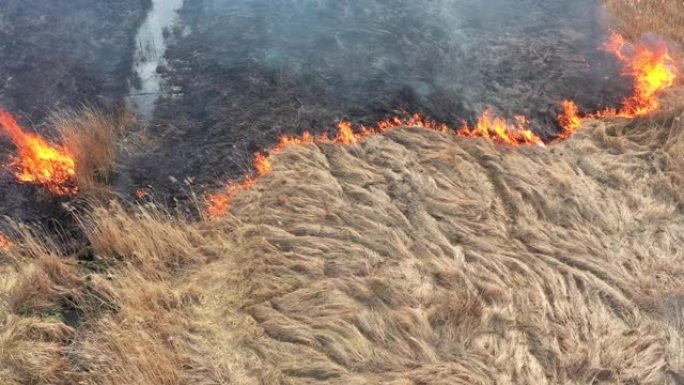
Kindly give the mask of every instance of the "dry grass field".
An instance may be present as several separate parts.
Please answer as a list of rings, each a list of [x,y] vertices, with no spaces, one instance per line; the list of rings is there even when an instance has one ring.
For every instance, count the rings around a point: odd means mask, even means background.
[[[639,39],[645,34],[654,33],[665,37],[680,45],[684,45],[684,3],[680,0],[606,0],[606,6],[611,13],[616,16],[617,28],[627,36],[632,39]]]
[[[274,172],[235,200],[230,217],[187,223],[150,206],[127,210],[115,204],[96,207],[78,215],[100,268],[86,269],[60,256],[38,234],[18,225],[15,246],[4,251],[0,381],[4,384],[390,384],[676,384],[684,373],[684,215],[684,142],[683,111],[665,111],[648,120],[595,123],[569,140],[549,146],[515,148],[418,129],[398,129],[348,147],[324,144],[292,148],[273,157]],[[68,321],[69,312],[78,314],[80,321]]]
[[[38,230],[15,223],[12,244],[0,249],[0,385],[67,385],[374,384],[414,385],[446,384],[682,384],[684,376],[684,108],[668,107],[648,118],[590,123],[568,140],[545,146],[512,147],[409,127],[393,130],[350,146],[320,144],[291,148],[271,157],[273,171],[234,200],[230,216],[189,222],[152,205],[126,206],[94,200],[74,213],[90,245],[91,262],[79,263],[65,255]],[[94,142],[115,144],[115,133],[105,130],[83,138],[73,131],[92,124],[104,126],[96,115],[75,118],[82,126],[62,122],[76,152]],[[113,166],[113,153],[105,152],[84,160],[93,179]],[[641,29],[654,24],[629,24]]]

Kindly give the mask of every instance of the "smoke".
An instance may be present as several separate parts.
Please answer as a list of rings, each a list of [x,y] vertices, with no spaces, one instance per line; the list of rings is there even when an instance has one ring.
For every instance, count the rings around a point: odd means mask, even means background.
[[[206,182],[239,177],[252,167],[253,154],[277,144],[281,135],[300,135],[305,129],[318,135],[342,120],[369,125],[402,111],[421,114],[454,127],[474,122],[488,108],[512,121],[517,114],[529,117],[529,126],[546,141],[561,132],[557,121],[561,100],[572,99],[584,112],[619,106],[622,99],[631,93],[631,79],[621,79],[615,58],[598,48],[609,32],[598,0],[554,1],[520,0],[201,0],[185,2],[180,12],[180,23],[171,31],[167,53],[168,67],[162,70],[173,96],[161,99],[154,112],[159,136],[169,139],[166,149],[135,163],[147,166],[132,178],[141,185],[166,183],[164,177],[151,181],[150,175],[173,175],[179,179],[189,176]]]
[[[582,102],[600,104],[604,102],[599,95],[612,94],[616,91],[598,93],[597,86],[615,90],[616,85],[600,79],[614,78],[612,60],[595,52],[606,31],[598,2],[589,0],[572,1],[448,0],[421,1],[407,0],[328,1],[324,0],[205,0],[199,5],[185,6],[195,10],[193,24],[196,31],[208,38],[209,47],[216,64],[228,68],[258,67],[308,83],[309,92],[303,95],[314,95],[317,101],[366,107],[381,104],[389,108],[403,107],[426,110],[446,119],[470,118],[490,106],[510,115],[547,111],[565,97],[577,97]]]

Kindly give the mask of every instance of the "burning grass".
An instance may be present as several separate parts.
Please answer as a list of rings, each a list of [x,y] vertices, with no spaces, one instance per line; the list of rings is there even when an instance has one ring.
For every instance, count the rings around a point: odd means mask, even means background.
[[[676,384],[684,374],[684,282],[681,209],[684,205],[684,111],[644,116],[658,108],[657,92],[674,80],[664,54],[616,47],[635,80],[635,97],[626,100],[621,110],[582,116],[573,102],[563,102],[563,141],[550,148],[517,145],[541,143],[521,117],[510,123],[487,112],[476,123],[454,130],[416,115],[386,120],[371,128],[340,122],[336,135],[285,137],[265,155],[254,156],[255,172],[216,196],[212,221],[187,222],[152,206],[94,205],[74,215],[89,245],[83,266],[63,256],[37,232],[17,224],[12,239],[1,237],[0,262],[0,382],[10,384],[250,384],[293,383],[485,384],[502,383],[547,384],[607,383]],[[62,114],[53,119],[65,145],[41,144],[73,159],[73,177],[81,189],[106,176],[114,164],[118,125],[87,109],[78,115]],[[5,117],[4,127],[23,155],[29,135]],[[604,122],[594,119],[607,116],[633,117],[637,120]],[[569,138],[583,124],[586,129]]]
[[[494,116],[491,110],[487,110],[473,127],[465,123],[459,130],[453,130],[445,124],[441,124],[417,114],[401,117],[396,117],[378,122],[374,127],[368,127],[362,126],[357,129],[349,122],[343,121],[337,125],[337,134],[332,138],[326,133],[316,136],[305,131],[301,137],[283,136],[278,143],[267,150],[268,154],[277,154],[292,146],[299,146],[320,143],[328,143],[340,145],[350,145],[358,142],[370,136],[378,135],[398,127],[420,127],[428,130],[446,133],[453,133],[459,136],[474,138],[485,138],[497,143],[515,146],[526,144],[536,144],[543,145],[542,140],[527,128],[527,123],[525,117],[517,117],[515,124],[511,124],[503,118]],[[272,165],[268,157],[261,153],[255,153],[253,162],[256,172],[254,176],[247,174],[241,181],[229,183],[224,191],[209,194],[206,199],[207,203],[206,215],[211,218],[223,216],[229,211],[231,201],[237,194],[254,186],[256,179],[268,175],[272,170]]]
[[[684,242],[682,156],[684,112],[633,121],[595,122],[552,149],[530,146],[515,149],[429,130],[397,128],[344,147],[327,141],[283,148],[268,159],[269,173],[247,193],[235,196],[231,216],[212,221],[186,222],[151,206],[125,209],[118,205],[96,206],[78,215],[98,268],[78,267],[26,231],[12,238],[11,264],[1,264],[5,298],[0,307],[2,359],[1,383],[67,384],[310,383],[427,383],[432,384],[551,383],[676,384],[675,376],[684,372],[682,315],[677,298],[684,296],[684,253],[676,246]],[[63,314],[76,308],[83,320],[69,326]]]
[[[55,112],[51,116],[50,125],[59,135],[61,144],[52,143],[39,134],[27,131],[19,125],[16,119],[6,111],[0,109],[0,128],[11,140],[18,152],[9,165],[18,181],[42,186],[52,193],[58,195],[73,195],[83,191],[90,193],[109,190],[103,184],[115,164],[117,152],[117,141],[130,123],[125,114],[118,117],[106,115],[92,108],[84,108],[77,110]]]
[[[72,153],[62,146],[50,143],[43,137],[35,133],[26,132],[8,112],[0,109],[0,127],[17,148],[17,155],[12,161],[10,167],[14,169],[16,178],[21,182],[37,184],[44,186],[53,193],[59,195],[66,195],[78,192],[78,188],[73,184],[76,173],[76,162]]]
[[[662,42],[655,47],[644,44],[629,44],[619,33],[612,33],[603,48],[614,55],[624,66],[623,74],[634,79],[633,94],[624,100],[620,109],[605,109],[594,113],[582,114],[574,101],[568,100],[561,102],[561,114],[557,117],[563,131],[552,141],[566,140],[587,121],[605,118],[634,118],[658,111],[661,105],[660,95],[663,91],[673,86],[677,77],[676,67],[666,45]],[[266,151],[270,153],[278,153],[290,146],[310,145],[316,143],[335,143],[341,145],[350,145],[369,136],[380,134],[396,127],[412,126],[445,133],[452,132],[459,136],[475,138],[485,138],[495,142],[513,146],[526,145],[544,145],[542,139],[529,129],[527,117],[517,116],[513,123],[494,115],[491,109],[487,109],[474,125],[464,124],[456,130],[416,114],[412,116],[396,117],[379,122],[375,127],[361,127],[355,130],[351,123],[343,121],[338,124],[336,137],[331,138],[327,133],[316,136],[305,131],[301,137],[285,136],[281,137],[280,142]],[[261,153],[256,153],[254,159],[255,175],[247,174],[241,181],[229,183],[225,190],[207,195],[206,215],[213,218],[225,215],[229,210],[231,201],[237,194],[254,186],[256,178],[265,176],[271,172],[272,166],[269,159]]]
[[[661,107],[660,95],[663,91],[673,86],[678,76],[677,67],[664,42],[652,45],[642,43],[634,44],[626,42],[623,36],[617,33],[612,33],[609,39],[604,45],[604,49],[614,55],[624,66],[623,74],[634,79],[633,91],[632,95],[624,99],[620,108],[616,109],[609,108],[596,112],[581,115],[577,105],[572,101],[566,100],[561,103],[562,112],[558,119],[563,129],[559,139],[565,139],[582,126],[582,121],[617,117],[630,119],[652,113]]]

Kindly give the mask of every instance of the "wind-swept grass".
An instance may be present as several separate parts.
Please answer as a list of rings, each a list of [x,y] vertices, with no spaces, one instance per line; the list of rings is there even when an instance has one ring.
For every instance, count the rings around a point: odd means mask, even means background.
[[[190,223],[153,206],[129,207],[98,203],[76,215],[91,246],[90,261],[82,265],[58,253],[35,232],[20,226],[12,241],[16,246],[3,250],[0,350],[0,382],[11,384],[256,384],[301,383],[551,384],[604,383],[674,384],[684,371],[684,315],[681,310],[684,284],[683,206],[682,111],[676,109],[637,121],[594,122],[567,141],[548,146],[515,148],[418,129],[398,129],[351,146],[324,144],[290,148],[272,158],[273,170],[252,189],[236,196],[229,217]]]
[[[684,110],[668,107],[647,118],[590,123],[569,140],[547,146],[514,148],[420,129],[402,128],[347,146],[327,144],[292,147],[272,157],[273,171],[233,200],[230,216],[191,223],[153,205],[128,207],[98,202],[74,214],[90,246],[81,263],[63,254],[37,231],[17,224],[11,244],[0,250],[0,384],[64,385],[309,384],[679,384],[684,376],[684,158]],[[96,112],[64,116],[60,127],[68,147],[82,159],[84,186],[96,185],[113,168],[117,130]]]

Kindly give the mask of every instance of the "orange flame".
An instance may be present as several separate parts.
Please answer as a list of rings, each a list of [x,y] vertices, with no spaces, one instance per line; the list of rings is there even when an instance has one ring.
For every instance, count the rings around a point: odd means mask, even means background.
[[[137,200],[143,200],[147,195],[147,193],[142,189],[137,189],[135,192],[135,196]]]
[[[205,199],[207,204],[206,213],[209,218],[215,218],[220,217],[224,215],[229,211],[230,207],[230,201],[232,197],[228,195],[228,192],[219,192],[213,193],[207,195]]]
[[[513,145],[526,144],[542,144],[542,140],[526,127],[528,121],[523,117],[516,117],[516,124],[508,124],[504,118],[494,117],[491,111],[487,110],[480,119],[476,127],[472,129],[465,125],[459,130],[453,130],[448,125],[434,121],[417,114],[390,118],[379,122],[373,127],[360,126],[356,131],[350,122],[342,121],[337,124],[337,134],[331,138],[327,133],[316,136],[306,131],[300,136],[281,136],[279,143],[268,149],[266,153],[273,154],[279,153],[291,146],[298,146],[319,143],[333,143],[343,145],[351,145],[366,137],[379,134],[397,127],[419,127],[430,130],[446,133],[452,132],[460,136],[469,137],[484,137],[496,141]],[[209,218],[221,217],[229,211],[232,200],[238,193],[253,186],[257,178],[267,176],[272,170],[271,161],[263,153],[255,153],[254,158],[255,176],[247,175],[239,182],[230,182],[223,191],[206,195],[207,208],[206,213]]]
[[[665,44],[661,44],[654,49],[641,45],[634,46],[625,42],[621,35],[613,32],[609,41],[604,48],[614,54],[621,62],[625,63],[625,74],[634,77],[635,81],[633,95],[623,101],[622,107],[616,114],[623,117],[635,117],[655,111],[660,107],[660,102],[657,96],[659,92],[672,86],[677,76],[673,59],[669,54]]]
[[[5,249],[14,246],[14,243],[5,236],[4,234],[0,233],[0,249]]]
[[[225,191],[213,193],[206,196],[207,206],[206,213],[209,218],[215,218],[223,216],[230,210],[230,205],[234,197],[240,192],[249,189],[254,185],[255,181],[254,177],[247,175],[239,182],[231,182],[226,186]]]
[[[558,118],[559,123],[563,129],[558,138],[561,140],[569,138],[570,136],[582,126],[582,119],[579,114],[579,109],[577,105],[574,101],[568,100],[564,100],[561,104],[562,111]]]
[[[634,78],[633,95],[624,99],[619,109],[607,109],[586,115],[582,118],[576,103],[567,100],[561,103],[562,111],[558,119],[563,130],[558,139],[566,139],[582,125],[582,121],[616,117],[633,118],[653,112],[660,108],[659,93],[673,85],[677,77],[676,67],[674,61],[668,52],[666,44],[662,44],[654,48],[641,44],[635,46],[629,43],[619,34],[613,32],[603,48],[614,55],[625,67],[623,73]]]
[[[515,123],[511,124],[502,118],[493,116],[493,111],[487,108],[473,128],[466,124],[456,133],[461,136],[470,137],[481,137],[516,146],[522,144],[542,144],[542,139],[527,128],[528,122],[524,116],[517,116]]]
[[[567,139],[587,120],[605,117],[634,117],[651,112],[659,108],[660,104],[658,97],[659,92],[673,85],[676,77],[673,61],[664,45],[655,51],[641,45],[634,47],[626,42],[622,36],[614,33],[604,47],[625,64],[625,74],[635,77],[634,94],[624,100],[621,109],[609,109],[582,116],[576,103],[568,99],[561,103],[562,112],[557,118],[563,130],[555,140]],[[417,114],[401,117],[393,117],[379,122],[372,128],[361,126],[356,131],[350,122],[343,121],[338,124],[336,136],[331,139],[328,134],[315,136],[306,131],[300,136],[282,136],[277,144],[266,151],[271,154],[278,153],[291,146],[306,145],[326,142],[347,145],[353,144],[368,136],[379,134],[394,128],[403,126],[418,127],[445,133],[452,132],[461,137],[479,137],[514,146],[525,144],[544,145],[542,139],[529,129],[528,119],[518,115],[513,123],[494,115],[491,109],[487,109],[473,126],[466,123],[458,130],[454,130],[445,124],[436,122]],[[230,203],[236,194],[254,185],[255,179],[249,174],[241,182],[229,184],[224,192],[207,195],[207,212],[210,217],[223,216],[230,208]],[[270,160],[263,154],[257,152],[254,159],[257,177],[267,176],[273,170]]]
[[[259,176],[265,176],[269,174],[272,170],[272,166],[269,159],[261,153],[256,153],[255,155],[254,162],[258,177]]]
[[[14,175],[21,182],[41,185],[45,187],[51,192],[58,195],[65,195],[77,193],[78,189],[74,184],[76,172],[76,163],[74,158],[64,147],[51,144],[45,139],[37,134],[24,131],[19,125],[14,117],[0,108],[0,127],[9,137],[17,148],[18,156],[13,159],[10,166],[15,169]]]

